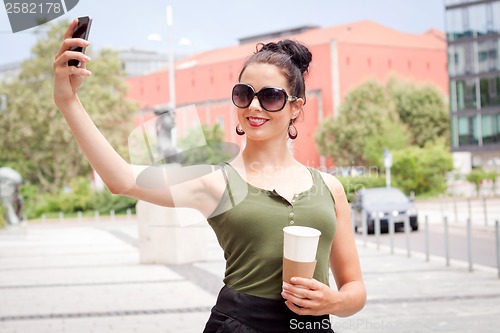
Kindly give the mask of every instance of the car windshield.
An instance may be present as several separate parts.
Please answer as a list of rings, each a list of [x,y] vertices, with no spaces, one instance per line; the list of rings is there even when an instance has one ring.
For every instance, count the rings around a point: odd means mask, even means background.
[[[407,197],[401,192],[396,190],[381,190],[379,191],[368,191],[364,194],[364,198],[365,204],[370,205],[384,204],[399,203],[407,203],[408,201]]]

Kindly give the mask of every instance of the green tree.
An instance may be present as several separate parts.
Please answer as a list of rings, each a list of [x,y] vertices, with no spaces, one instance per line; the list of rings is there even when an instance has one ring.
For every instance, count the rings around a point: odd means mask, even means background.
[[[189,131],[179,140],[179,146],[183,151],[183,159],[181,163],[184,165],[209,164],[215,165],[228,160],[233,157],[235,152],[233,150],[236,146],[232,144],[228,144],[224,143],[224,133],[218,124],[211,126],[203,123],[201,132],[197,129],[193,129]]]
[[[441,139],[429,144],[422,148],[417,146],[411,146],[393,153],[393,164],[391,170],[394,186],[400,188],[408,194],[412,191],[418,194],[427,193],[441,193],[445,191],[447,187],[447,173],[453,169],[453,162],[451,154],[445,140]]]
[[[482,181],[488,179],[488,175],[489,176],[487,172],[481,168],[475,168],[467,175],[466,176],[466,180],[471,183],[474,184],[476,191],[476,195],[479,196],[480,194],[480,189]]]
[[[367,81],[346,95],[344,103],[340,106],[338,116],[326,118],[320,125],[316,134],[316,140],[320,153],[325,156],[330,157],[339,165],[369,165],[371,156],[366,156],[367,148],[373,144],[369,141],[375,139],[384,141],[387,145],[392,146],[388,139],[383,137],[388,128],[392,129],[402,126],[400,122],[393,103],[382,85],[374,81]],[[398,136],[396,146],[400,146],[401,140]]]
[[[493,194],[496,194],[496,187],[497,179],[499,175],[499,173],[495,170],[491,170],[487,172],[487,179],[491,181],[492,183],[492,190]]]
[[[395,104],[396,110],[402,122],[406,124],[409,131],[411,143],[423,148],[428,142],[432,142],[439,138],[449,138],[449,117],[448,108],[444,98],[438,89],[430,85],[416,85],[410,82],[397,79],[393,77],[388,83],[386,87],[387,91],[391,97]]]
[[[67,125],[55,106],[52,96],[53,77],[52,63],[61,43],[68,22],[62,21],[61,23],[52,25],[46,36],[40,39],[32,49],[32,58],[23,62],[19,75],[12,80],[0,84],[0,93],[6,95],[8,101],[7,112],[0,114],[0,164],[6,164],[18,170],[29,183],[39,184],[43,191],[57,192],[67,181],[76,177],[88,174],[90,166],[79,149]],[[95,56],[88,50],[92,60],[87,67],[94,73],[80,89],[79,97],[98,127],[122,156],[127,157],[126,140],[135,107],[126,97],[126,86],[120,62],[116,53],[110,50],[103,50]]]
[[[410,136],[405,125],[391,120],[383,119],[380,129],[377,133],[370,137],[367,137],[365,144],[363,153],[367,162],[369,163],[370,168],[375,166],[378,170],[382,170],[384,167],[384,162],[383,157],[385,148],[395,151],[409,147]]]
[[[368,81],[362,84],[347,94],[339,109],[337,117],[329,116],[320,124],[316,133],[316,143],[321,154],[332,159],[337,165],[353,165],[376,166],[381,170],[383,163],[383,150],[388,148],[394,151],[408,147],[413,144],[423,148],[428,144],[444,138],[449,146],[449,125],[447,108],[443,98],[437,89],[429,85],[417,85],[391,77],[386,86],[373,81]]]

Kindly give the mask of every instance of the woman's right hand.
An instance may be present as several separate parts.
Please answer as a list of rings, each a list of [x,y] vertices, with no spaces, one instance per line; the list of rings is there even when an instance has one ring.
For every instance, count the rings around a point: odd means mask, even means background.
[[[70,48],[74,46],[87,47],[89,42],[80,38],[72,38],[73,32],[78,23],[78,19],[74,19],[69,26],[64,35],[64,40],[57,54],[53,63],[54,73],[54,102],[60,107],[76,99],[77,99],[77,92],[83,81],[86,76],[90,76],[91,72],[86,69],[86,63],[91,59],[81,52],[74,51],[70,51]],[[68,60],[75,59],[79,60],[81,64],[80,67],[70,66],[68,64]]]

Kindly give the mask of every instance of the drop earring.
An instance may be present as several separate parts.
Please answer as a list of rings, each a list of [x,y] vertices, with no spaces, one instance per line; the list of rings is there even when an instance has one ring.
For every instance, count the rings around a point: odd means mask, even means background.
[[[296,128],[293,123],[291,123],[288,128],[288,134],[289,138],[293,140],[297,138],[298,134],[298,132]]]
[[[243,136],[245,133],[240,124],[239,123],[236,127],[236,133],[241,136]]]

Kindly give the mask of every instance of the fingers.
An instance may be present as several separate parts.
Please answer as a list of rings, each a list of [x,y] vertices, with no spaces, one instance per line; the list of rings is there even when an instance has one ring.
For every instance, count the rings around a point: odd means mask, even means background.
[[[290,291],[283,291],[282,293],[282,297],[291,302],[301,307],[310,307],[311,305],[311,299],[304,297],[301,295],[296,294]]]
[[[292,301],[288,300],[285,303],[286,306],[293,312],[299,315],[315,315],[314,311],[311,310],[311,309],[304,307],[300,307],[293,303]]]
[[[53,64],[54,66],[54,70],[57,71],[59,66],[60,67],[76,67],[74,66],[68,66],[68,61],[73,59],[77,60],[81,62],[80,68],[85,69],[86,67],[86,63],[90,61],[92,59],[86,55],[80,52],[74,51],[66,51],[57,58],[56,59]]]
[[[67,53],[57,59],[54,63],[54,74],[56,78],[67,77],[72,75],[83,76],[90,76],[91,72],[86,69],[86,63],[90,58],[84,55],[79,52],[72,52],[68,51]],[[67,62],[71,59],[75,59],[81,61],[81,66],[79,67],[73,66],[69,66]]]
[[[73,47],[79,47],[83,48],[87,47],[90,43],[87,40],[79,38],[67,38],[69,39],[65,39],[61,45],[61,46],[56,55],[55,58],[56,59],[69,50]]]
[[[87,69],[73,66],[67,66],[65,67],[59,67],[59,68],[55,70],[55,77],[57,78],[61,78],[73,76],[73,75],[78,76],[91,76],[92,73],[88,70]]]
[[[301,286],[307,288],[307,289],[316,290],[321,288],[321,283],[318,281],[312,278],[312,279],[297,277],[293,277],[292,276],[291,281],[293,285]]]
[[[78,23],[78,19],[76,17],[70,24],[67,29],[64,35],[64,39],[66,39],[71,38],[74,31]]]
[[[87,47],[90,43],[88,41],[80,38],[72,38],[73,33],[78,23],[78,19],[74,19],[70,24],[64,35],[64,40],[62,44],[55,57],[55,59],[56,59],[61,56],[64,52],[75,46],[83,47]]]
[[[294,284],[283,283],[283,291],[281,295],[286,301],[285,303],[290,310],[300,315],[310,315],[325,314],[322,312],[323,304],[325,301],[324,297],[325,293],[322,289],[323,287],[330,288],[314,279],[296,278],[292,278],[291,280]]]
[[[310,299],[314,296],[313,293],[315,292],[309,289],[306,289],[302,286],[293,285],[285,283],[283,285],[283,291],[287,293],[291,294],[299,298],[305,298]]]

